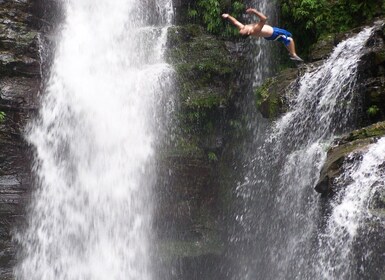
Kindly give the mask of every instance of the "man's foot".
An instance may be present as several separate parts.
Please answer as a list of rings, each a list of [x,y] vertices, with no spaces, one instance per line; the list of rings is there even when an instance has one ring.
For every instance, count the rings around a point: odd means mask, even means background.
[[[229,14],[222,14],[222,16],[225,20],[226,19],[229,17]]]
[[[297,55],[292,55],[291,57],[290,55],[290,59],[294,61],[300,62],[304,62],[303,59],[302,59]]]

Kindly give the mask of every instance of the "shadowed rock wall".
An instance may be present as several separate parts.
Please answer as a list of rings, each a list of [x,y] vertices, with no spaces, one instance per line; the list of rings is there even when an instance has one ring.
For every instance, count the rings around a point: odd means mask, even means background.
[[[29,191],[31,187],[31,174],[32,160],[31,151],[24,138],[25,131],[27,124],[36,113],[38,108],[39,93],[41,89],[41,65],[40,44],[44,37],[41,33],[43,29],[48,30],[47,26],[50,19],[44,16],[43,1],[5,1],[0,1],[0,112],[3,116],[0,122],[0,259],[0,279],[12,279],[12,270],[15,259],[16,249],[11,237],[11,232],[22,220],[24,206],[27,202]]]

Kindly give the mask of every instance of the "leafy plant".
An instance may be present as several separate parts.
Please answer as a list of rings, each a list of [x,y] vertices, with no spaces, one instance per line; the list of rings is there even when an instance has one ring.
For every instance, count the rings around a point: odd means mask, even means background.
[[[243,3],[244,0],[229,1],[227,0],[198,0],[194,6],[190,6],[187,12],[187,16],[192,20],[199,22],[204,25],[207,31],[214,34],[225,36],[235,36],[239,32],[232,26],[222,19],[221,14],[225,12],[230,13],[235,17],[237,17],[244,12],[245,6]]]
[[[5,112],[0,111],[0,122],[4,121],[6,116]]]
[[[220,33],[220,28],[222,24],[222,20],[220,16],[221,8],[220,9],[220,4],[218,0],[202,0],[198,2],[198,6],[202,9],[203,19],[204,22],[208,31],[214,33]]]
[[[383,5],[385,5],[385,0],[368,0],[364,1],[360,0],[280,0],[281,8],[281,16],[283,23],[283,27],[291,31],[294,35],[301,38],[301,44],[299,44],[299,49],[303,44],[308,48],[311,44],[315,43],[318,38],[324,35],[332,33],[342,32],[359,25],[366,21],[371,19],[377,15],[384,14]]]
[[[198,16],[199,15],[197,10],[195,9],[191,9],[189,6],[187,13],[188,17],[191,19],[195,20]]]
[[[372,106],[367,109],[367,113],[369,117],[374,117],[379,113],[380,109],[379,110],[378,106],[374,105]]]
[[[218,159],[217,155],[213,152],[209,152],[208,155],[208,157],[209,161],[214,162],[218,161]]]

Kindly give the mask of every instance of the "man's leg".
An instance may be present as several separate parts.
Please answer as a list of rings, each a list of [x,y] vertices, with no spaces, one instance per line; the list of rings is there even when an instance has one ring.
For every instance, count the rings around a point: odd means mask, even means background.
[[[303,61],[296,53],[294,40],[291,38],[287,38],[291,41],[290,42],[286,47],[288,50],[290,54],[291,58],[292,59],[298,61]]]
[[[293,39],[292,38],[288,38],[289,41],[290,39],[290,43],[287,45],[286,46],[286,47],[288,50],[291,56],[295,56],[296,55],[295,44]]]
[[[240,30],[244,28],[244,24],[241,23],[233,17],[231,15],[227,14],[222,14],[222,17],[225,19],[227,19],[233,24]]]

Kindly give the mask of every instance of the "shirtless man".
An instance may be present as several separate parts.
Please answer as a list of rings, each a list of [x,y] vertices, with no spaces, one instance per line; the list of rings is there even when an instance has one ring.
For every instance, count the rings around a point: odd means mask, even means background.
[[[262,37],[268,40],[272,40],[281,42],[285,45],[288,50],[290,54],[290,58],[295,61],[304,62],[296,53],[294,40],[292,38],[292,34],[286,30],[271,26],[266,24],[267,18],[265,15],[254,9],[250,8],[246,10],[246,13],[255,15],[259,18],[259,22],[255,24],[251,24],[245,25],[236,20],[235,18],[228,14],[222,14],[222,17],[229,20],[232,23],[238,28],[241,35],[251,35],[257,37]]]

